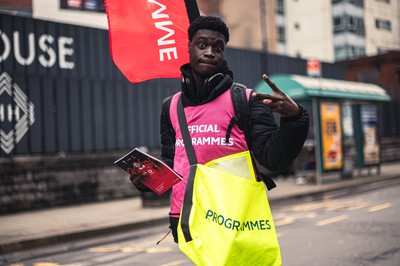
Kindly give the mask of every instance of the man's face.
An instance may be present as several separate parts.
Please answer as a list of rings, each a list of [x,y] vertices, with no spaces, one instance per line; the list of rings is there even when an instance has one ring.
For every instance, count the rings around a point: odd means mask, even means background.
[[[197,31],[197,32],[189,43],[189,48],[190,64],[193,74],[205,78],[209,77],[213,75],[219,71],[224,59],[225,42],[225,38],[223,34],[219,32],[206,29],[202,29]]]

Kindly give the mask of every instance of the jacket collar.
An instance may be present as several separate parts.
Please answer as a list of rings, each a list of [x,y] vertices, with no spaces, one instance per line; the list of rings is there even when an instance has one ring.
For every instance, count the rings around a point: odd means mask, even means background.
[[[181,66],[182,78],[182,101],[184,106],[191,106],[200,105],[208,102],[216,98],[230,88],[233,82],[233,74],[231,70],[230,70],[226,61],[224,61],[220,71],[216,74],[206,79],[200,89],[196,89],[193,84],[194,84],[190,67],[189,63]]]

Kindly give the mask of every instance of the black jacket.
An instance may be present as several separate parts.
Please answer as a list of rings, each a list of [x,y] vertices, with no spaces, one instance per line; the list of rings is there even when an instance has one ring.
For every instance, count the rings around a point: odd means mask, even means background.
[[[307,137],[309,125],[309,118],[308,113],[303,107],[299,105],[301,111],[297,117],[281,118],[280,123],[280,127],[277,126],[273,115],[269,108],[260,100],[251,98],[249,104],[251,115],[251,125],[250,134],[251,140],[250,147],[256,159],[269,170],[273,172],[278,172],[287,169],[293,162],[300,152]],[[184,106],[194,106],[203,104],[214,99],[230,88],[233,82],[232,79],[233,76],[226,63],[221,70],[222,75],[210,80],[206,80],[201,89],[197,90],[192,86],[190,69],[188,65],[181,66],[183,78],[182,87],[182,101]],[[175,148],[175,133],[172,127],[169,115],[169,110],[171,99],[170,97],[163,101],[162,108],[160,129],[161,137],[161,157],[164,162],[173,168],[173,163]]]

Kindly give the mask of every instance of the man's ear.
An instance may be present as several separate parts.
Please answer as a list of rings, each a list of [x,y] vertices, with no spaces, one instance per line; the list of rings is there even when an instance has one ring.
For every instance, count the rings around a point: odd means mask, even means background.
[[[190,52],[191,46],[192,44],[190,40],[188,43],[188,52]]]

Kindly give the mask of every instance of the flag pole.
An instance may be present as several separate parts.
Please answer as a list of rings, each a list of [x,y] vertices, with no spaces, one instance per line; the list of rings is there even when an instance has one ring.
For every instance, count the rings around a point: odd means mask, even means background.
[[[185,0],[185,2],[186,8],[190,23],[198,17],[200,16],[200,13],[197,4],[196,0]]]

